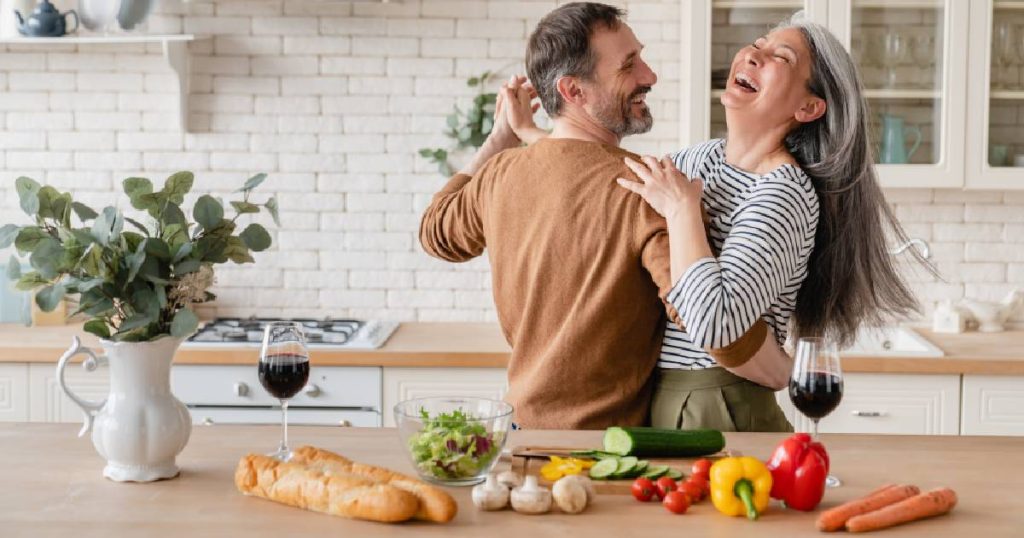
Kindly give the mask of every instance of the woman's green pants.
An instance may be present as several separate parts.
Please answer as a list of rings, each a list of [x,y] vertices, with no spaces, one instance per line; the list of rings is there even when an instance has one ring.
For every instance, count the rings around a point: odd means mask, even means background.
[[[793,432],[792,427],[777,402],[773,390],[742,378],[720,367],[698,370],[658,369],[656,386],[651,407],[651,422],[653,427],[682,429],[713,428],[721,431],[776,432]]]

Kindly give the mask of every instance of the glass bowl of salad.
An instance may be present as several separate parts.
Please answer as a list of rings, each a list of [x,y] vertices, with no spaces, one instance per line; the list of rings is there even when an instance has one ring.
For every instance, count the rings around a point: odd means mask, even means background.
[[[469,397],[428,397],[399,402],[394,408],[395,418],[401,441],[419,475],[426,480],[445,485],[472,485],[482,482],[495,464],[508,436],[512,418],[512,406],[504,401]]]

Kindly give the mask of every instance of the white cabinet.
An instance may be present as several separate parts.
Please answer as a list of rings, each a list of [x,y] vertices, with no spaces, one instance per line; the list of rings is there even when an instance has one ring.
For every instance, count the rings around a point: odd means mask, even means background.
[[[29,368],[29,391],[30,409],[29,420],[36,422],[82,422],[82,410],[62,392],[56,378],[56,365],[52,363],[30,363]],[[107,397],[109,390],[109,368],[104,365],[98,367],[93,371],[86,371],[79,363],[69,364],[65,371],[65,379],[67,384],[79,397],[90,401],[101,402]]]
[[[922,435],[940,434],[945,435],[955,435],[959,434],[960,375],[923,375],[851,373],[844,375],[844,389],[841,403],[831,414],[820,420],[819,431],[823,433],[856,433]],[[812,422],[794,409],[785,391],[779,391],[778,400],[797,431],[812,431]]]
[[[961,422],[961,433],[965,435],[1024,435],[1024,376],[1001,376],[963,375],[963,402]]]
[[[20,363],[1,363],[0,368],[0,421],[10,422],[15,421],[29,421],[29,371],[28,364]]]
[[[507,391],[507,374],[504,368],[383,368],[383,412],[384,426],[391,427],[395,425],[393,409],[396,404],[407,399],[440,396],[460,396],[502,399]]]

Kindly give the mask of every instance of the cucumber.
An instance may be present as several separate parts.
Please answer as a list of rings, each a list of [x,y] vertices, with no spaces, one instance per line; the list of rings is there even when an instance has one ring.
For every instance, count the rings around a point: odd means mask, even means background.
[[[665,475],[666,476],[674,480],[678,480],[682,478],[683,474],[681,471],[674,469],[670,468]]]
[[[668,466],[660,465],[656,466],[651,466],[640,476],[654,480],[663,476],[671,470]]]
[[[600,450],[579,450],[570,452],[571,457],[595,459],[618,458],[622,455]]]
[[[605,451],[625,456],[646,457],[650,456],[669,457],[688,457],[709,455],[721,451],[725,445],[725,439],[721,432],[713,429],[679,430],[644,427],[608,427],[603,438],[603,447]]]
[[[638,458],[630,456],[619,458],[617,468],[612,477],[615,478],[623,478],[627,476],[637,467],[639,462]]]
[[[616,472],[619,463],[617,459],[605,459],[599,461],[590,469],[589,474],[591,478],[598,479],[608,479]]]
[[[649,466],[649,462],[646,460],[640,460],[637,465],[633,470],[632,477],[640,476],[646,471]]]

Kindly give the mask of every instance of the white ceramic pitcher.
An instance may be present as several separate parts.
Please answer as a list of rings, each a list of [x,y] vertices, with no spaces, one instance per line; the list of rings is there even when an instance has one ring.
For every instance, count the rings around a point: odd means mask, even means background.
[[[107,355],[98,357],[89,349],[82,346],[77,336],[57,364],[57,378],[61,389],[85,412],[85,422],[79,436],[91,430],[93,443],[98,452],[108,462],[102,474],[110,480],[144,482],[173,477],[180,473],[174,459],[184,448],[190,436],[192,421],[186,406],[170,392],[170,365],[182,339],[166,336],[150,342],[123,342],[101,341]],[[74,394],[65,383],[64,370],[71,358],[81,353],[89,356],[85,363],[87,368],[104,363],[110,366],[110,393],[103,402],[87,401]]]

